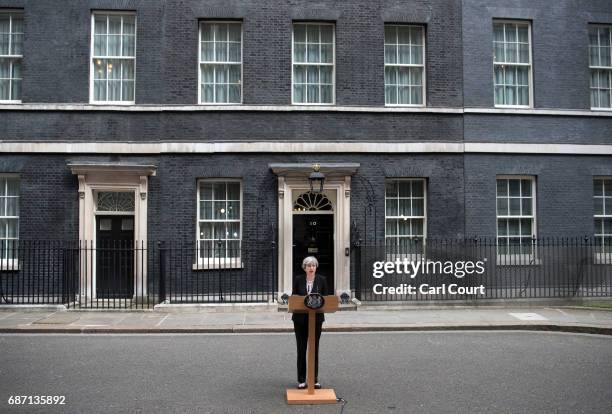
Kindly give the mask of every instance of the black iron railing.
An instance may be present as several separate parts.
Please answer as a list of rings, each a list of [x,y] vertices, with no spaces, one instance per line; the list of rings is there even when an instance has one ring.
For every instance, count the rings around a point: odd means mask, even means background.
[[[533,239],[527,244],[520,240],[515,243],[503,243],[494,238],[480,238],[453,240],[447,239],[403,239],[400,244],[396,239],[383,245],[364,245],[357,241],[353,247],[352,280],[357,298],[368,301],[472,300],[487,299],[542,298],[600,297],[612,296],[612,249],[600,244],[598,239],[587,237],[549,238]]]
[[[1,259],[0,264],[0,304],[64,304],[69,308],[115,309],[120,308],[150,308],[161,302],[180,303],[241,302],[267,302],[273,299],[277,288],[276,261],[276,250],[273,242],[247,248],[243,246],[228,250],[225,243],[210,243],[205,249],[195,243],[179,242],[155,242],[113,241],[97,244],[87,241],[43,241],[17,240],[0,242]]]

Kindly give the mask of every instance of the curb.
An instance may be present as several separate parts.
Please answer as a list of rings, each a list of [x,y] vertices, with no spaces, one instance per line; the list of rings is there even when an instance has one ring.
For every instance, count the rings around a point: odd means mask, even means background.
[[[357,325],[349,326],[335,325],[324,327],[323,331],[328,332],[347,333],[354,332],[358,333],[373,332],[408,332],[431,331],[532,331],[578,333],[605,335],[612,336],[612,327],[589,325],[527,324],[484,324],[478,325],[468,324],[456,325],[452,324],[444,325],[427,325]],[[175,334],[187,334],[200,333],[204,334],[217,333],[235,334],[248,333],[293,333],[293,327],[271,326],[218,325],[220,326],[173,328],[109,327],[56,327],[32,328],[31,326],[21,327],[8,327],[0,328],[0,334],[31,333],[92,334],[158,334],[162,333]]]

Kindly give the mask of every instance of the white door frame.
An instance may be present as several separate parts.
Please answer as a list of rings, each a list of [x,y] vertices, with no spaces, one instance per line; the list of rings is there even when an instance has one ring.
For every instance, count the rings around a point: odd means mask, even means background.
[[[79,212],[79,240],[82,247],[95,248],[96,234],[96,216],[95,193],[103,191],[133,192],[135,196],[134,223],[134,240],[147,246],[147,209],[148,177],[155,175],[156,167],[151,165],[135,165],[100,163],[69,163],[68,165],[73,174],[78,176]],[[95,255],[91,255],[88,259],[90,263],[84,262],[80,271],[81,287],[80,296],[87,296],[92,299],[96,299]],[[134,296],[147,294],[147,275],[145,251],[137,250],[134,255]]]
[[[324,191],[336,191],[336,204],[334,208],[334,286],[328,288],[333,289],[335,295],[340,295],[347,292],[350,296],[350,256],[345,255],[350,249],[350,189],[351,179],[350,175],[339,177],[328,177],[325,182]],[[291,295],[293,275],[293,202],[292,197],[293,191],[303,191],[309,188],[307,177],[292,177],[278,176],[279,226],[278,262],[279,276],[279,298],[284,294]]]

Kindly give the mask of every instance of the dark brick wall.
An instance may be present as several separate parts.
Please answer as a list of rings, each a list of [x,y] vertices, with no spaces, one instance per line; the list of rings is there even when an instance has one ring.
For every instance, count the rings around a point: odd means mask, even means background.
[[[276,113],[254,112],[197,112],[151,113],[147,112],[133,113],[111,112],[37,112],[7,111],[1,115],[3,121],[0,125],[0,138],[8,140],[43,141],[174,141],[264,140],[335,141],[433,141],[460,141],[463,129],[461,116],[455,115],[372,113],[332,113],[328,112],[306,113],[284,112]]]
[[[534,108],[590,109],[589,93],[588,44],[588,23],[612,23],[612,3],[607,0],[593,0],[589,1],[567,0],[556,1],[552,4],[546,0],[510,0],[502,2],[493,2],[489,0],[463,0],[462,12],[463,24],[464,104],[468,107],[492,107],[494,103],[493,86],[493,31],[492,22],[494,18],[505,19],[530,20],[532,24],[532,41],[534,85]]]
[[[27,155],[1,154],[0,159],[0,173],[18,173],[20,177],[20,218],[19,223],[20,239],[27,239],[31,240],[42,239],[65,240],[78,238],[78,182],[66,166],[65,156],[58,155],[31,156]]]
[[[600,156],[557,156],[525,155],[518,157],[511,155],[465,155],[465,175],[466,233],[468,237],[475,236],[496,237],[496,175],[534,175],[536,180],[537,233],[538,237],[559,237],[592,235],[594,231],[593,212],[593,176],[612,176],[612,165],[607,157]]]
[[[612,118],[606,117],[588,117],[534,116],[465,114],[464,119],[464,140],[468,142],[525,143],[591,144],[612,144]]]
[[[198,21],[205,19],[239,19],[243,21],[244,104],[291,104],[291,34],[293,20],[331,21],[336,24],[336,81],[337,105],[384,105],[383,63],[384,22],[425,24],[427,28],[428,99],[431,106],[461,106],[461,9],[459,0],[410,0],[341,2],[324,0],[315,3],[305,0],[284,1],[266,0],[201,1],[191,0],[152,1],[138,0],[51,0],[45,1],[23,0],[0,0],[0,8],[18,7],[24,9],[25,23],[23,102],[88,102],[91,24],[91,10],[119,10],[136,11],[137,17],[136,104],[197,104]]]

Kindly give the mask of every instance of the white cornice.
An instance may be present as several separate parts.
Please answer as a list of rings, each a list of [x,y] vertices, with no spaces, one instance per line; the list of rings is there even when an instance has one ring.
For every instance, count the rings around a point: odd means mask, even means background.
[[[593,155],[612,155],[612,145],[550,144],[516,143],[449,142],[300,142],[280,141],[224,142],[203,143],[199,142],[4,142],[0,142],[0,153],[52,153],[75,154],[207,154],[224,153],[405,153],[481,153],[536,154]]]
[[[483,114],[516,115],[579,116],[586,117],[612,117],[612,110],[581,110],[488,108],[434,107],[369,106],[318,106],[296,105],[104,105],[49,103],[27,103],[23,104],[0,104],[0,111],[70,111],[135,112],[262,112],[346,112],[369,113],[409,113],[454,114]]]

